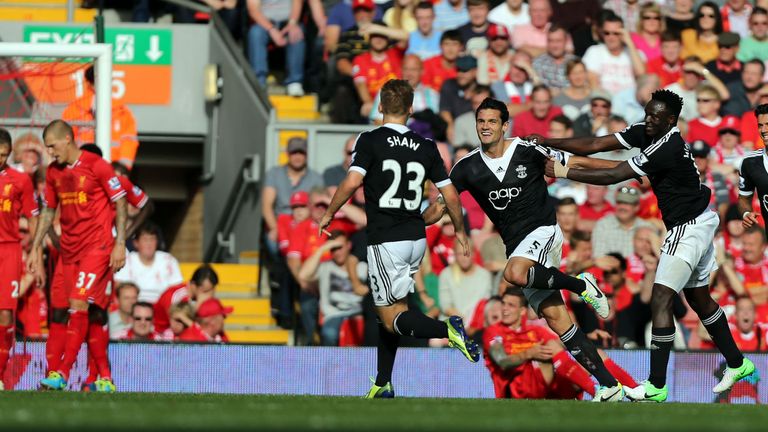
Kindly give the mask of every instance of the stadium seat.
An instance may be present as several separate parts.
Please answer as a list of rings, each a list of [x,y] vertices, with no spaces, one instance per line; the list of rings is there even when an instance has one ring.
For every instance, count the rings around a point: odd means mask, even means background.
[[[217,289],[220,297],[243,297],[256,296],[258,292],[258,288],[259,266],[251,264],[211,264],[218,275],[220,283]],[[181,272],[185,280],[189,280],[197,267],[202,263],[180,263]]]
[[[321,117],[318,108],[318,99],[316,94],[311,94],[300,97],[295,97],[283,95],[272,95],[268,97],[276,112],[277,119],[281,121],[296,121],[317,120]]]
[[[0,0],[0,16],[2,20],[13,21],[59,22],[67,22],[67,0]],[[97,13],[97,9],[86,9],[77,7],[73,18],[74,22],[91,24]],[[81,1],[75,1],[79,5]]]

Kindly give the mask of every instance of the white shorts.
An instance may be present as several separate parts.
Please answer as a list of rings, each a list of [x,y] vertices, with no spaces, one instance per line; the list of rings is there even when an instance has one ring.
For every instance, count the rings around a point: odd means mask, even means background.
[[[711,210],[706,210],[696,218],[686,223],[677,226],[668,231],[666,238],[661,248],[661,255],[656,274],[655,283],[666,286],[678,292],[685,288],[691,288],[709,285],[711,273],[717,269],[715,257],[714,237],[719,225],[719,216]]]
[[[375,306],[389,306],[406,297],[414,288],[413,276],[418,270],[426,250],[426,239],[389,242],[367,246],[369,284],[372,291]]]
[[[508,258],[519,257],[530,259],[546,267],[560,267],[562,251],[562,247],[564,239],[562,231],[558,225],[544,226],[538,228],[526,236],[518,245],[513,252]],[[559,290],[546,290],[531,288],[523,288],[523,292],[531,308],[538,314],[541,303],[553,295],[561,296]]]

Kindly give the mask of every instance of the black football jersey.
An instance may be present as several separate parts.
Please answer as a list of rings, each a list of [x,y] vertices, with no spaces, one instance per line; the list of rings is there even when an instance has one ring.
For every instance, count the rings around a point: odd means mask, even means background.
[[[648,176],[654,193],[657,198],[663,221],[668,229],[685,223],[695,218],[707,209],[712,191],[700,182],[700,175],[690,151],[690,147],[681,136],[678,128],[674,127],[666,134],[656,141],[646,134],[644,121],[628,127],[614,136],[628,149],[636,147],[641,149],[641,153],[627,161],[631,168],[640,176]]]
[[[406,126],[388,123],[371,131],[360,133],[354,147],[350,170],[359,172],[365,177],[363,182],[367,220],[366,232],[369,246],[381,243],[425,238],[425,225],[420,212],[425,180],[430,180],[438,187],[443,187],[451,183],[440,155],[434,142],[413,132]]]
[[[548,149],[522,140],[515,137],[501,158],[491,158],[482,152],[481,148],[476,149],[457,162],[451,171],[450,178],[459,192],[468,191],[474,198],[497,228],[504,242],[508,257],[523,239],[538,227],[556,225],[555,207],[549,197],[544,174],[545,164],[550,153]]]
[[[747,153],[741,163],[739,185],[739,194],[745,196],[753,196],[755,188],[757,191],[763,220],[768,220],[768,189],[768,157],[763,150],[759,150]]]

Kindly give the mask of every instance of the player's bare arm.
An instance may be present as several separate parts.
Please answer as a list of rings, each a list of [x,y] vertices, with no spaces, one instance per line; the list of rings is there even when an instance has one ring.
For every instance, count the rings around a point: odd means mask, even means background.
[[[142,226],[153,212],[155,208],[152,200],[148,198],[146,204],[141,208],[139,212],[133,220],[128,226],[126,230],[126,239],[132,238],[138,228]]]
[[[455,238],[462,246],[463,252],[466,257],[470,254],[469,245],[464,225],[461,203],[459,199],[459,195],[456,189],[452,184],[449,184],[440,188],[439,189],[445,201],[447,211],[455,229]]]
[[[114,248],[110,256],[110,267],[113,272],[117,272],[124,266],[126,257],[125,250],[127,215],[127,203],[124,197],[122,197],[115,202],[115,211],[116,209],[115,223],[116,235]]]
[[[753,210],[752,205],[753,194],[748,195],[739,195],[738,204],[739,214],[743,215],[742,216],[742,224],[744,228],[748,228],[755,224],[759,223],[758,220],[758,214],[752,211]]]
[[[337,189],[328,208],[322,218],[319,224],[319,235],[321,235],[333,219],[333,217],[340,208],[344,204],[349,200],[357,189],[362,185],[364,177],[362,174],[356,171],[350,171]]]
[[[502,343],[495,343],[490,346],[489,351],[492,360],[503,369],[508,369],[516,367],[530,360],[545,361],[550,360],[554,354],[552,348],[546,345],[542,345],[538,344],[522,352],[514,354],[507,354]]]
[[[45,236],[52,224],[55,213],[55,210],[50,208],[45,207],[41,211],[30,254],[27,264],[27,271],[36,275],[39,283],[43,283],[41,276],[43,271],[42,244]]]
[[[608,135],[600,137],[567,138],[563,139],[544,138],[543,136],[534,134],[524,137],[525,140],[534,142],[540,145],[566,151],[575,155],[588,155],[600,152],[622,149],[624,148],[615,135]]]
[[[446,213],[447,209],[444,198],[440,195],[435,202],[431,203],[425,210],[422,214],[424,221],[427,226],[437,223],[442,217]]]
[[[629,163],[625,161],[612,168],[592,169],[571,169],[549,159],[546,165],[546,174],[551,177],[566,178],[580,182],[597,185],[606,185],[615,184],[632,178],[637,177],[637,173],[630,167]]]
[[[623,161],[609,160],[579,156],[570,156],[566,165],[568,168],[583,169],[609,169],[618,166]]]

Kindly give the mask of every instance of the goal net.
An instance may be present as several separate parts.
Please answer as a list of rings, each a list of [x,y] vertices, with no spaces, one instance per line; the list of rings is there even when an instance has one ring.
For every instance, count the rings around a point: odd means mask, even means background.
[[[0,42],[0,126],[8,130],[14,139],[15,149],[20,150],[19,146],[32,146],[44,156],[41,131],[50,121],[61,118],[69,122],[75,128],[75,138],[78,144],[95,143],[101,148],[105,158],[110,158],[112,48],[107,44],[83,43],[64,44],[60,43],[12,43]]]

